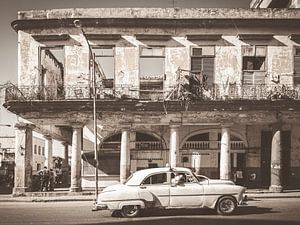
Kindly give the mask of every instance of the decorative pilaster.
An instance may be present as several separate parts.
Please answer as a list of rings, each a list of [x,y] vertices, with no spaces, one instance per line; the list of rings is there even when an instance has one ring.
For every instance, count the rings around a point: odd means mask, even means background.
[[[15,124],[16,131],[15,150],[15,167],[14,184],[13,195],[17,196],[23,194],[27,191],[31,191],[32,183],[32,170],[33,160],[32,137],[32,132],[35,126],[31,124]]]

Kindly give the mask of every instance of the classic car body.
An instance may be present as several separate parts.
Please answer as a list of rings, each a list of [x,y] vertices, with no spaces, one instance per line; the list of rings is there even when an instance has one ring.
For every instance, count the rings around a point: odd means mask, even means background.
[[[215,208],[219,214],[225,215],[230,214],[236,209],[237,205],[242,204],[243,200],[244,187],[235,185],[231,183],[213,182],[200,182],[196,176],[190,169],[178,167],[174,168],[156,168],[141,170],[136,172],[129,177],[125,184],[119,184],[110,186],[106,188],[99,194],[96,205],[97,209],[107,209],[121,213],[125,217],[133,217],[138,215],[141,209],[157,207],[166,208]]]

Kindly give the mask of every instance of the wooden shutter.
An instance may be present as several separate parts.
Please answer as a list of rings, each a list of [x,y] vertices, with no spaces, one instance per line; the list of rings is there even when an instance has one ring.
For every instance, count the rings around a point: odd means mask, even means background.
[[[194,72],[201,72],[202,70],[202,58],[198,57],[192,57],[191,60],[191,71]]]
[[[252,85],[253,85],[254,81],[253,80],[253,72],[243,72],[243,84]]]
[[[265,73],[263,72],[254,72],[254,83],[257,84],[264,84],[265,82]]]
[[[208,84],[212,84],[214,81],[214,58],[202,58],[203,62],[203,76],[204,74],[207,78],[207,82]]]
[[[300,84],[300,56],[295,56],[294,59],[294,73],[295,75],[294,80],[294,84]]]

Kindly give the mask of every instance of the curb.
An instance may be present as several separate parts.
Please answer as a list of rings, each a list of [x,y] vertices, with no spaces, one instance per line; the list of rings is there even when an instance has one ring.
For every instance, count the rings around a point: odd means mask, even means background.
[[[85,201],[94,201],[94,199],[92,198],[49,198],[50,199],[40,198],[42,197],[32,199],[30,198],[26,198],[18,199],[18,197],[13,197],[8,199],[9,198],[1,199],[0,197],[0,203],[3,202],[37,202],[35,203],[44,202],[44,203],[51,202],[66,202]],[[255,199],[271,199],[282,198],[280,199],[287,198],[300,198],[300,195],[287,195],[289,196],[279,195],[278,196],[270,195],[271,196],[263,195],[259,196],[259,195],[246,194],[247,196],[248,201],[255,201]]]

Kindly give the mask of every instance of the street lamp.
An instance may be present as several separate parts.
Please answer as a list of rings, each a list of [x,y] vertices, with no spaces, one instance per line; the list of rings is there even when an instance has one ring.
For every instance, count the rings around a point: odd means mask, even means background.
[[[97,139],[97,126],[96,107],[96,94],[97,96],[96,89],[96,77],[95,68],[96,64],[95,59],[95,55],[92,50],[92,48],[89,43],[88,39],[82,27],[82,24],[80,20],[74,20],[73,22],[75,27],[79,28],[81,31],[86,41],[89,48],[89,56],[92,60],[92,71],[90,71],[92,74],[91,78],[92,78],[93,99],[93,110],[94,130],[94,150],[95,168],[95,203],[96,203],[98,196],[98,172],[99,162],[98,158]],[[97,208],[95,207],[94,209],[96,210]]]

